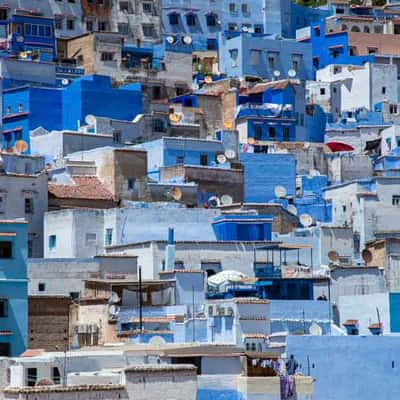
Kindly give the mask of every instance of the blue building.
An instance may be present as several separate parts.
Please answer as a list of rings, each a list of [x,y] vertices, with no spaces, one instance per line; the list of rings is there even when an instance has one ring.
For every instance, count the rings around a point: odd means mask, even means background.
[[[311,26],[310,33],[310,37],[300,41],[303,43],[312,43],[312,55],[313,59],[312,63],[315,69],[320,69],[332,64],[341,64],[362,65],[366,63],[374,63],[374,55],[353,55],[353,50],[349,43],[349,36],[348,32],[326,32],[325,20]]]
[[[236,124],[239,133],[239,141],[244,152],[268,152],[268,146],[271,142],[296,141],[323,142],[326,116],[321,107],[314,105],[305,105],[305,91],[303,85],[289,80],[284,80],[258,84],[248,90],[246,95],[239,96],[239,106],[237,111]]]
[[[285,188],[286,192],[286,197],[294,197],[296,192],[296,157],[292,154],[257,154],[239,153],[239,159],[244,168],[244,202],[255,203],[264,203],[276,200],[275,190],[277,186],[281,186]]]
[[[217,154],[224,154],[224,148],[223,143],[219,141],[187,138],[177,138],[165,137],[161,139],[144,143],[135,147],[145,149],[147,153],[148,176],[157,181],[160,179],[160,168],[165,167],[179,165],[206,166],[219,166],[216,160]],[[226,168],[229,168],[230,164],[225,162]]]
[[[24,221],[0,221],[0,290],[0,356],[17,356],[25,351],[27,345],[28,323],[28,297],[27,274],[27,223]]]
[[[294,70],[298,79],[312,80],[315,76],[312,61],[312,47],[310,43],[304,43],[289,39],[282,39],[274,35],[256,35],[245,33],[233,36],[222,33],[219,38],[219,63],[220,71],[230,77],[257,76],[266,79],[271,79],[275,78],[278,70],[280,78],[288,78],[288,70]]]
[[[29,117],[29,103],[30,93],[27,87],[23,86],[24,87],[6,89],[3,91],[2,112],[2,141],[1,146],[3,150],[12,152],[16,151],[20,153],[30,154]]]
[[[8,19],[0,21],[0,37],[7,42],[3,52],[17,55],[22,59],[33,59],[43,61],[53,61],[56,55],[56,47],[54,30],[53,25],[54,19],[30,14],[17,13],[13,15]]]
[[[270,215],[238,214],[225,214],[214,219],[213,227],[217,241],[227,240],[228,241],[271,241],[273,217]]]
[[[29,124],[31,130],[40,127],[50,130],[76,130],[84,121],[86,116],[90,114],[101,117],[107,117],[119,120],[132,120],[142,112],[142,96],[140,84],[130,84],[114,88],[111,83],[111,77],[96,75],[92,75],[75,79],[67,86],[61,88],[53,87],[33,87],[27,88],[30,92],[30,111]]]
[[[166,46],[169,51],[186,52],[212,50],[218,50],[218,36],[219,32],[226,31],[233,32],[250,31],[261,34],[264,32],[265,14],[267,12],[264,0],[256,0],[238,3],[238,2],[227,0],[223,0],[216,2],[206,2],[202,0],[192,0],[186,1],[183,5],[175,0],[166,0],[162,2],[162,20],[165,34]]]

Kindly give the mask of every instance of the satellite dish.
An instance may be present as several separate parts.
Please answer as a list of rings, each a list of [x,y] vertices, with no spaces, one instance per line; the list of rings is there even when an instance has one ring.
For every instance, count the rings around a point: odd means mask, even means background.
[[[15,150],[20,153],[24,153],[25,152],[28,150],[28,143],[26,141],[22,140],[17,140],[15,143]]]
[[[110,304],[114,304],[119,303],[121,299],[120,299],[119,295],[115,292],[112,292],[110,298],[109,297],[109,302]]]
[[[227,160],[225,155],[223,154],[218,154],[217,157],[217,162],[220,164],[224,164]]]
[[[373,256],[370,250],[366,249],[365,248],[362,252],[362,258],[366,264],[370,263],[372,261],[373,257]]]
[[[287,208],[287,210],[291,213],[295,215],[297,215],[297,209],[293,204],[289,204]]]
[[[294,78],[295,77],[297,73],[296,70],[293,69],[289,69],[288,71],[288,75],[290,78]]]
[[[96,117],[94,115],[88,114],[87,116],[86,114],[85,121],[87,125],[94,125],[96,122]]]
[[[219,206],[220,205],[220,201],[218,197],[214,196],[213,196],[208,199],[207,204],[209,208],[215,208]]]
[[[185,35],[184,37],[183,35],[182,42],[186,45],[190,45],[192,44],[192,40],[191,36],[187,35]]]
[[[61,82],[63,86],[65,86],[69,84],[69,80],[65,78],[61,80]]]
[[[242,28],[242,32],[249,32],[249,28],[245,26],[243,27]]]
[[[278,78],[279,76],[280,78],[281,72],[278,70],[274,70],[273,73],[274,77]]]
[[[335,262],[339,259],[339,255],[337,251],[333,250],[332,250],[328,252],[328,259],[333,262]]]
[[[285,198],[287,193],[286,188],[282,186],[278,185],[277,187],[276,185],[274,192],[276,197],[282,199],[280,198]]]
[[[163,337],[157,335],[155,336],[154,336],[149,340],[149,344],[153,345],[151,346],[159,347],[165,344],[166,343]]]
[[[304,147],[303,145],[304,149],[309,149],[311,145],[309,142],[304,142]]]
[[[20,43],[24,42],[24,37],[22,36],[17,36],[16,40],[19,44]]]
[[[230,195],[226,194],[221,196],[221,201],[222,205],[231,205],[233,203],[233,199]]]
[[[225,155],[227,159],[234,159],[236,156],[236,154],[234,150],[233,149],[229,149],[225,151]]]
[[[175,38],[172,36],[167,36],[166,41],[167,39],[167,43],[172,45],[173,44],[175,43]]]
[[[225,129],[231,130],[233,127],[233,122],[228,120],[226,121],[224,121],[223,125]]]
[[[206,84],[212,83],[212,77],[210,76],[206,76],[204,80]]]
[[[248,144],[253,145],[254,145],[255,141],[255,139],[253,138],[248,138]]]
[[[19,57],[22,59],[26,59],[28,55],[27,54],[26,52],[21,52],[20,54],[19,52]]]
[[[179,123],[181,121],[182,117],[180,114],[173,113],[172,112],[169,116],[170,121],[174,123]]]
[[[312,177],[320,176],[321,175],[319,171],[315,169],[312,169],[309,171],[309,175]]]
[[[120,308],[120,307],[113,304],[109,306],[108,310],[108,314],[111,316],[117,316],[119,314]]]
[[[305,214],[301,214],[299,218],[300,219],[300,223],[305,227],[308,227],[312,225],[313,224],[313,220],[311,216],[309,214],[303,213]]]
[[[182,192],[180,188],[175,186],[171,189],[170,193],[171,197],[176,201],[177,201],[181,200],[182,196]]]
[[[310,335],[315,336],[321,336],[323,332],[322,333],[322,328],[315,322],[313,321],[310,326],[309,331]]]

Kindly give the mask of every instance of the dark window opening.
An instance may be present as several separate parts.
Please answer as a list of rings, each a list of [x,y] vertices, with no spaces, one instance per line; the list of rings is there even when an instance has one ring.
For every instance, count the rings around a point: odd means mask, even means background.
[[[0,258],[12,258],[12,242],[10,241],[0,241]]]

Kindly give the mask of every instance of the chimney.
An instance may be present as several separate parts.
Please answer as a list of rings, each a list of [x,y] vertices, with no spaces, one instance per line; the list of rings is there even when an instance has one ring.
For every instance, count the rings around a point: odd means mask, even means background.
[[[174,234],[174,228],[169,228],[168,233],[168,242],[165,251],[165,270],[167,271],[171,271],[175,269],[175,255]]]

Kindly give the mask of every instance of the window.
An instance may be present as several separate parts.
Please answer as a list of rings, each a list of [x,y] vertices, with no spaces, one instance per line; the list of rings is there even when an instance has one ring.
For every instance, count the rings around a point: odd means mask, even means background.
[[[137,178],[129,178],[128,181],[128,188],[129,190],[133,190],[135,185],[136,179]]]
[[[67,30],[74,30],[75,26],[75,20],[71,18],[67,18],[67,24],[66,22],[67,28]]]
[[[188,26],[195,26],[196,24],[196,18],[195,14],[190,14],[186,15],[186,22]]]
[[[178,25],[179,23],[179,15],[176,13],[172,13],[168,15],[169,19],[169,24],[172,25]]]
[[[251,351],[256,351],[256,343],[252,342],[251,345]]]
[[[326,92],[325,88],[320,88],[320,95],[325,95],[326,93]]]
[[[93,246],[97,244],[97,237],[96,233],[86,233],[85,237],[85,241],[86,247]]]
[[[55,30],[56,29],[60,30],[63,29],[63,17],[59,16],[56,16],[54,22],[55,26]]]
[[[268,66],[271,70],[272,69],[275,67],[275,56],[271,55],[269,56],[268,57]]]
[[[100,5],[104,5],[104,0],[97,0],[97,4]]]
[[[61,378],[60,371],[58,367],[53,367],[52,370],[52,380],[55,385],[57,385],[61,384]]]
[[[77,58],[77,65],[79,66],[83,65],[84,61],[84,56],[82,55],[78,55]]]
[[[110,246],[112,245],[113,235],[113,229],[111,228],[107,228],[105,234],[105,246]],[[128,189],[129,187],[129,179],[128,181]]]
[[[263,25],[257,24],[255,24],[254,27],[254,32],[257,34],[261,34],[264,32],[264,28]]]
[[[107,22],[103,21],[99,21],[98,24],[98,31],[107,31]]]
[[[343,205],[342,208],[343,212],[346,212],[346,205]]]
[[[21,112],[19,113],[23,112],[23,105],[24,104],[20,103],[18,105],[18,112]]]
[[[370,30],[368,26],[364,26],[364,33],[370,33]]]
[[[5,203],[5,197],[0,197],[0,213],[4,213]]]
[[[393,195],[392,198],[392,205],[395,206],[400,206],[400,195]]]
[[[10,241],[0,241],[0,258],[12,258],[12,242]]]
[[[1,8],[0,11],[0,20],[7,20],[7,9],[5,8]]]
[[[337,88],[335,87],[333,87],[333,93],[337,94],[335,93],[337,93]]]
[[[262,125],[255,125],[254,130],[254,136],[255,140],[262,140]]]
[[[236,23],[229,23],[228,26],[228,30],[231,32],[233,32],[237,31],[238,28]]]
[[[114,60],[114,53],[112,52],[102,52],[101,55],[101,61],[105,62],[109,62]]]
[[[374,27],[374,33],[383,33],[383,25],[378,25]]]
[[[142,26],[143,34],[144,36],[149,37],[154,37],[155,35],[155,31],[154,24],[143,24]]]
[[[319,65],[319,58],[317,57],[313,57],[313,67],[317,69],[318,69]]]
[[[184,163],[184,156],[177,156],[176,159],[176,164],[179,165],[183,165]]]
[[[31,198],[25,198],[25,214],[32,214],[33,212],[33,199]]]
[[[260,50],[252,49],[250,52],[250,64],[253,65],[259,65],[261,62],[261,52]]]
[[[289,141],[290,139],[290,131],[289,127],[283,127],[282,132],[283,137],[282,140],[285,141]]]
[[[33,255],[33,240],[29,239],[27,245],[28,243],[28,258],[31,258]]]
[[[229,5],[229,9],[230,13],[235,13],[236,11],[236,4],[234,3],[230,3]]]
[[[6,109],[6,114],[9,115],[10,115],[12,111],[11,106],[7,106]]]
[[[153,122],[153,128],[154,132],[164,132],[166,131],[165,126],[164,120],[159,118],[156,118]]]
[[[121,143],[121,131],[119,130],[114,130],[113,133],[113,143]]]
[[[143,12],[146,14],[152,14],[153,10],[152,7],[152,3],[146,2],[147,3],[142,3]]]
[[[46,289],[46,284],[43,282],[39,282],[38,287],[38,291],[40,292],[44,292]]]
[[[48,239],[48,244],[49,250],[55,250],[56,248],[56,235],[50,235]]]
[[[157,100],[161,99],[161,87],[159,86],[154,86],[152,89],[152,98],[153,100]]]
[[[242,13],[244,14],[248,14],[249,12],[248,8],[248,4],[247,3],[243,3],[241,6]]]
[[[92,20],[87,20],[86,23],[86,29],[88,32],[92,32],[94,29],[94,24]]]
[[[231,49],[230,51],[229,49],[231,61],[231,66],[233,67],[237,67],[238,63],[237,61],[238,59],[238,49]]]
[[[214,14],[208,14],[206,17],[207,26],[216,26],[217,24],[217,16]]]
[[[37,368],[27,368],[26,383],[27,386],[34,386],[36,385],[37,377],[37,372],[38,374]]]
[[[127,23],[118,23],[117,27],[118,31],[118,33],[125,35],[129,34],[129,24]]]
[[[386,94],[386,88],[384,85],[382,88],[382,94]]]
[[[390,104],[389,109],[390,114],[397,114],[397,105],[395,104]]]
[[[299,61],[297,60],[292,60],[292,69],[293,69],[297,72],[299,68]]]
[[[200,157],[200,165],[205,166],[209,165],[208,164],[208,156],[205,154],[201,154]]]
[[[275,139],[276,137],[276,132],[274,127],[270,127],[268,128],[269,138],[271,139]]]
[[[2,298],[0,298],[0,318],[4,318],[8,316],[8,299]]]
[[[119,4],[119,10],[126,13],[130,13],[130,11],[129,2],[127,1],[120,1]]]
[[[314,27],[314,35],[317,37],[321,36],[320,35],[320,28],[318,27]]]

